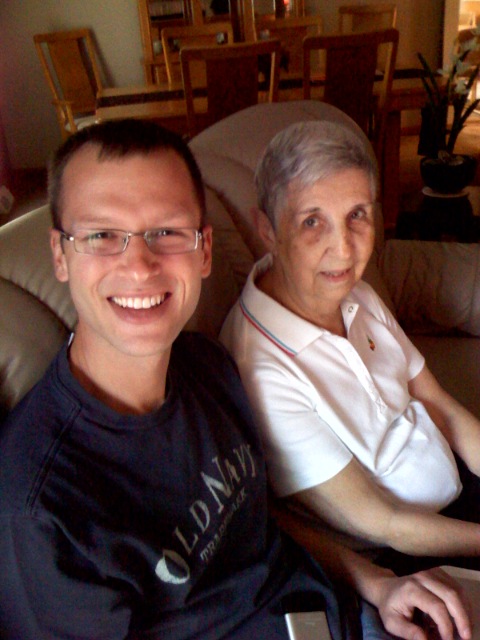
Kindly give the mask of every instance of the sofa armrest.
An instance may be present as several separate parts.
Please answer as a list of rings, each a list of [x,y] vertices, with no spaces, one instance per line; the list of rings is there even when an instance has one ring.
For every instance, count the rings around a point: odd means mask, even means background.
[[[410,333],[439,334],[466,332],[480,337],[480,245],[475,244],[446,243],[403,240],[390,240],[385,243],[385,247],[380,260],[380,269],[392,299],[397,317],[403,328]]]
[[[49,308],[33,295],[9,281],[0,278],[0,298],[2,306],[0,317],[0,414],[12,408],[40,378],[68,335],[68,329]]]

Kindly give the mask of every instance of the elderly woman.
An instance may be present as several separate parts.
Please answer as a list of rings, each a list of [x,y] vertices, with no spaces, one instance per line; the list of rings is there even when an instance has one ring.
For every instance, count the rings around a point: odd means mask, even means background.
[[[361,279],[373,249],[377,182],[376,163],[361,139],[349,129],[324,122],[306,122],[291,126],[272,139],[256,171],[259,209],[254,212],[255,223],[269,253],[254,266],[241,297],[222,329],[221,339],[235,357],[263,434],[271,485],[279,498],[285,498],[296,515],[296,532],[322,522],[343,533],[356,548],[391,549],[415,556],[435,556],[440,564],[454,556],[480,556],[480,525],[462,520],[478,519],[480,499],[476,474],[480,474],[480,423],[439,386],[422,358],[373,289]],[[453,451],[463,459],[462,480]],[[474,490],[474,499],[469,501],[469,490]]]

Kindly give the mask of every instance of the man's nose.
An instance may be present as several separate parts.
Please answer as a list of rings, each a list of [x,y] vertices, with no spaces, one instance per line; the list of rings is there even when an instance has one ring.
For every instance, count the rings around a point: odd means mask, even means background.
[[[124,264],[130,269],[134,270],[138,276],[143,277],[145,274],[150,275],[153,268],[157,266],[159,262],[158,257],[149,248],[143,236],[139,234],[131,236],[123,255]]]

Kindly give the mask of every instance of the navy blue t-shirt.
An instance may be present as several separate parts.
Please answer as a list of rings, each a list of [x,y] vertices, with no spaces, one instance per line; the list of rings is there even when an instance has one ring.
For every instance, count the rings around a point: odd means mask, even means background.
[[[0,637],[27,640],[46,638],[94,639],[157,638],[162,640],[288,638],[280,600],[289,593],[311,591],[327,599],[333,633],[339,637],[344,618],[336,609],[337,601],[322,575],[294,545],[288,545],[268,519],[265,470],[259,442],[235,367],[221,346],[197,334],[183,334],[174,345],[168,375],[166,400],[159,410],[143,416],[119,415],[86,392],[71,374],[65,345],[43,378],[9,416],[0,433]]]

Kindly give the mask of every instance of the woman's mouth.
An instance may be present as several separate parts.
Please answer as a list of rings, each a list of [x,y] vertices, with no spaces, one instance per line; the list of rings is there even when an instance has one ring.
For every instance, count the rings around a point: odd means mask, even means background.
[[[345,270],[337,271],[323,271],[323,274],[328,277],[337,277],[335,278],[341,277],[348,274],[350,271],[350,269],[343,269]]]

